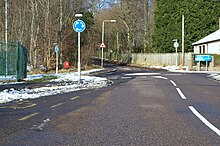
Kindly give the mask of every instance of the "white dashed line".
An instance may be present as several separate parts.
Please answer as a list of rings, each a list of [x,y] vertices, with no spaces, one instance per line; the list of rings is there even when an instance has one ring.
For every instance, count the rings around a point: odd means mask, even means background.
[[[33,113],[29,115],[22,118],[18,119],[19,121],[23,121],[31,118],[39,114],[40,113],[37,112]]]
[[[193,106],[189,106],[189,108],[202,122],[212,130],[219,136],[220,136],[220,130],[218,129],[212,124],[201,115]]]
[[[128,74],[124,74],[124,75],[131,76],[144,76],[147,75],[145,76],[155,75],[159,75],[161,73],[132,73]]]
[[[90,94],[92,92],[90,91],[87,92],[83,94]]]
[[[76,96],[72,98],[70,98],[70,100],[74,100],[80,98],[80,96]]]
[[[152,76],[152,78],[162,79],[167,80],[168,78],[161,76]]]
[[[60,106],[64,104],[65,103],[58,103],[58,104],[51,106],[51,108],[55,108]]]
[[[187,98],[185,96],[179,88],[176,88],[176,89],[181,97],[181,98],[185,100]]]
[[[175,82],[171,80],[169,81],[176,87],[177,86]]]

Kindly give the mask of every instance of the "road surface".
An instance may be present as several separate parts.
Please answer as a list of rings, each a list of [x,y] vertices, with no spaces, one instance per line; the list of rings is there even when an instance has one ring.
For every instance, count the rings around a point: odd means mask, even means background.
[[[109,72],[95,75],[105,77],[114,82],[114,84],[105,88],[79,91],[60,95],[45,97],[33,100],[27,100],[22,102],[0,105],[0,145],[5,145],[10,146],[17,145],[58,146],[64,146],[68,145],[73,146],[109,146],[113,145],[128,146],[211,146],[220,146],[220,86],[219,82],[208,79],[206,74],[172,73],[165,71],[150,70],[109,64],[106,66]]]

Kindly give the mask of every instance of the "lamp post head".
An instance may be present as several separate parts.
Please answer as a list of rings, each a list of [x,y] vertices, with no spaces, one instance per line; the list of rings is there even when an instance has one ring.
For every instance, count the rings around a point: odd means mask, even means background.
[[[74,16],[79,18],[83,16],[82,14],[74,14],[76,15]]]
[[[105,22],[111,22],[115,23],[117,21],[115,20],[103,20],[103,24]]]
[[[116,22],[116,20],[110,20],[110,22]]]
[[[177,39],[174,39],[171,41],[176,42],[177,42]]]

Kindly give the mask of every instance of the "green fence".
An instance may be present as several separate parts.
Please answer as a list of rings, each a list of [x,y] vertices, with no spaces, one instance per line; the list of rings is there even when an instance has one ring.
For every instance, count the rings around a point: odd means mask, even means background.
[[[7,46],[5,42],[0,42],[0,78],[14,77],[18,80],[20,80],[27,77],[27,49],[22,46],[21,43],[7,43]]]

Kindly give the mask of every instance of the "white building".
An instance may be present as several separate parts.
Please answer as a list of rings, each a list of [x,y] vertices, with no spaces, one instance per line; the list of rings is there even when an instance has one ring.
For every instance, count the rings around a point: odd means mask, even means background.
[[[196,42],[192,44],[194,47],[194,54],[220,54],[220,29],[211,34]]]

